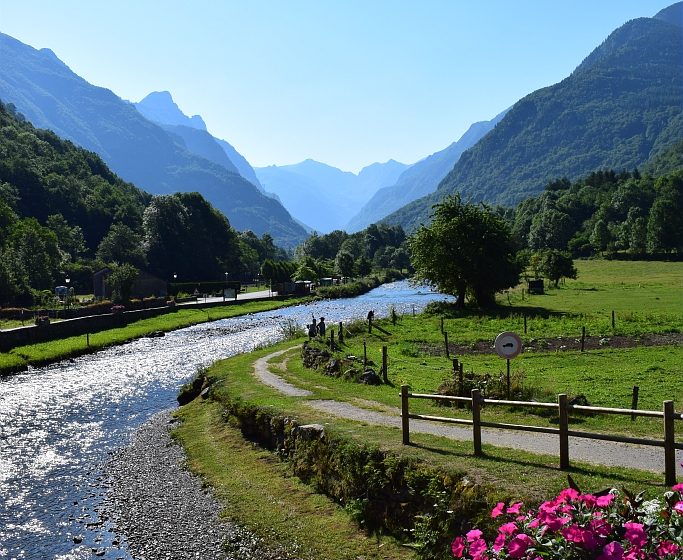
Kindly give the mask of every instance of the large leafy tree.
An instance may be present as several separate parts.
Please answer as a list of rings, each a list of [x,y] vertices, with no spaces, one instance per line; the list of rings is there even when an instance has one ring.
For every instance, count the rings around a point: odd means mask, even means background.
[[[577,271],[575,267],[570,253],[554,249],[551,249],[541,252],[539,261],[539,270],[542,275],[554,282],[556,288],[562,278],[570,278],[575,279],[577,276]]]
[[[486,306],[495,304],[495,293],[514,286],[518,283],[520,270],[509,227],[500,217],[485,206],[477,206],[463,203],[457,194],[447,198],[441,203],[435,206],[433,220],[430,226],[422,225],[409,240],[409,248],[416,279],[425,281],[437,287],[440,291],[458,296],[458,306],[463,307],[467,293],[477,305]]]

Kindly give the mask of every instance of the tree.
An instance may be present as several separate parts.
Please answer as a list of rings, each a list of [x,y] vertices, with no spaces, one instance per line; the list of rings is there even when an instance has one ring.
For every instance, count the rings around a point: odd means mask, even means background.
[[[661,178],[656,183],[657,194],[650,211],[647,229],[647,243],[649,252],[658,252],[683,251],[683,170]]]
[[[430,226],[421,226],[409,239],[409,249],[416,279],[436,286],[440,291],[458,296],[458,306],[464,307],[466,293],[478,305],[487,306],[495,303],[495,293],[514,286],[518,283],[520,270],[508,225],[486,206],[478,206],[462,203],[459,195],[452,195],[434,207],[433,221]]]
[[[142,242],[142,237],[136,233],[127,225],[120,223],[113,223],[109,230],[100,243],[97,250],[97,257],[101,260],[107,263],[129,263],[137,267],[142,267],[146,265],[146,259]]]
[[[355,264],[353,256],[347,251],[340,250],[337,254],[335,260],[335,270],[340,276],[345,277],[353,277],[354,275]]]
[[[113,301],[118,303],[123,302],[128,302],[130,298],[132,287],[140,272],[135,267],[128,263],[112,266],[112,272],[107,281],[112,290],[112,297]]]
[[[556,288],[561,278],[570,278],[575,279],[577,276],[577,271],[574,265],[571,255],[567,252],[550,249],[540,253],[539,266],[539,272],[548,279],[554,282]]]

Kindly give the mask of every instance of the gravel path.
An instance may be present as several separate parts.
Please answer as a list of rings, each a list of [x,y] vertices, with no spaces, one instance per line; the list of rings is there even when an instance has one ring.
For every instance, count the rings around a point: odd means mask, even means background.
[[[171,439],[169,429],[172,425],[170,410],[156,415],[136,432],[130,445],[115,453],[105,469],[111,488],[107,499],[101,508],[100,516],[113,522],[117,533],[126,537],[116,539],[137,560],[177,559],[268,560],[282,560],[288,557],[281,553],[266,550],[254,535],[234,524],[219,518],[221,506],[199,478],[189,473],[184,466],[186,459],[182,448]]]
[[[633,468],[660,473],[664,473],[664,455],[663,448],[584,439],[569,437],[569,452],[570,460],[609,466]],[[559,440],[557,436],[505,430],[482,428],[482,442],[486,444],[557,456],[559,462]],[[342,402],[323,400],[315,400],[306,402],[311,407],[332,416],[378,425],[401,428],[400,408],[387,408],[385,412],[377,412]],[[427,433],[457,440],[472,441],[472,428],[461,427],[421,420],[410,420],[410,430],[414,433]],[[269,371],[267,362],[288,350],[273,353],[257,360],[254,365],[255,376],[285,394],[292,396],[306,396],[312,393],[295,387]],[[683,451],[677,449],[677,474],[682,475]]]

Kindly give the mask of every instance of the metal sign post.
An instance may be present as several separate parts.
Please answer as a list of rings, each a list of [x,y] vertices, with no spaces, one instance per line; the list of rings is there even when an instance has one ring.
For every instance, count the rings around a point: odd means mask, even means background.
[[[515,332],[501,332],[496,338],[494,345],[496,352],[501,358],[505,358],[507,362],[507,399],[510,400],[510,360],[519,355],[523,347],[521,339]]]

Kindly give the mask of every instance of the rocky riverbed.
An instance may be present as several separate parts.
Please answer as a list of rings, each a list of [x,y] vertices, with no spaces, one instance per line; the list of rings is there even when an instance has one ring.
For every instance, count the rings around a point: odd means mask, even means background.
[[[110,490],[100,510],[101,518],[110,520],[117,535],[112,541],[121,548],[126,548],[131,556],[138,560],[152,560],[208,558],[230,560],[292,560],[292,556],[283,551],[268,550],[260,540],[249,531],[219,517],[221,506],[201,479],[191,474],[184,466],[186,458],[182,448],[173,441],[169,432],[174,422],[168,410],[155,415],[135,433],[129,445],[114,453],[104,470]],[[109,558],[113,551],[106,551]]]

